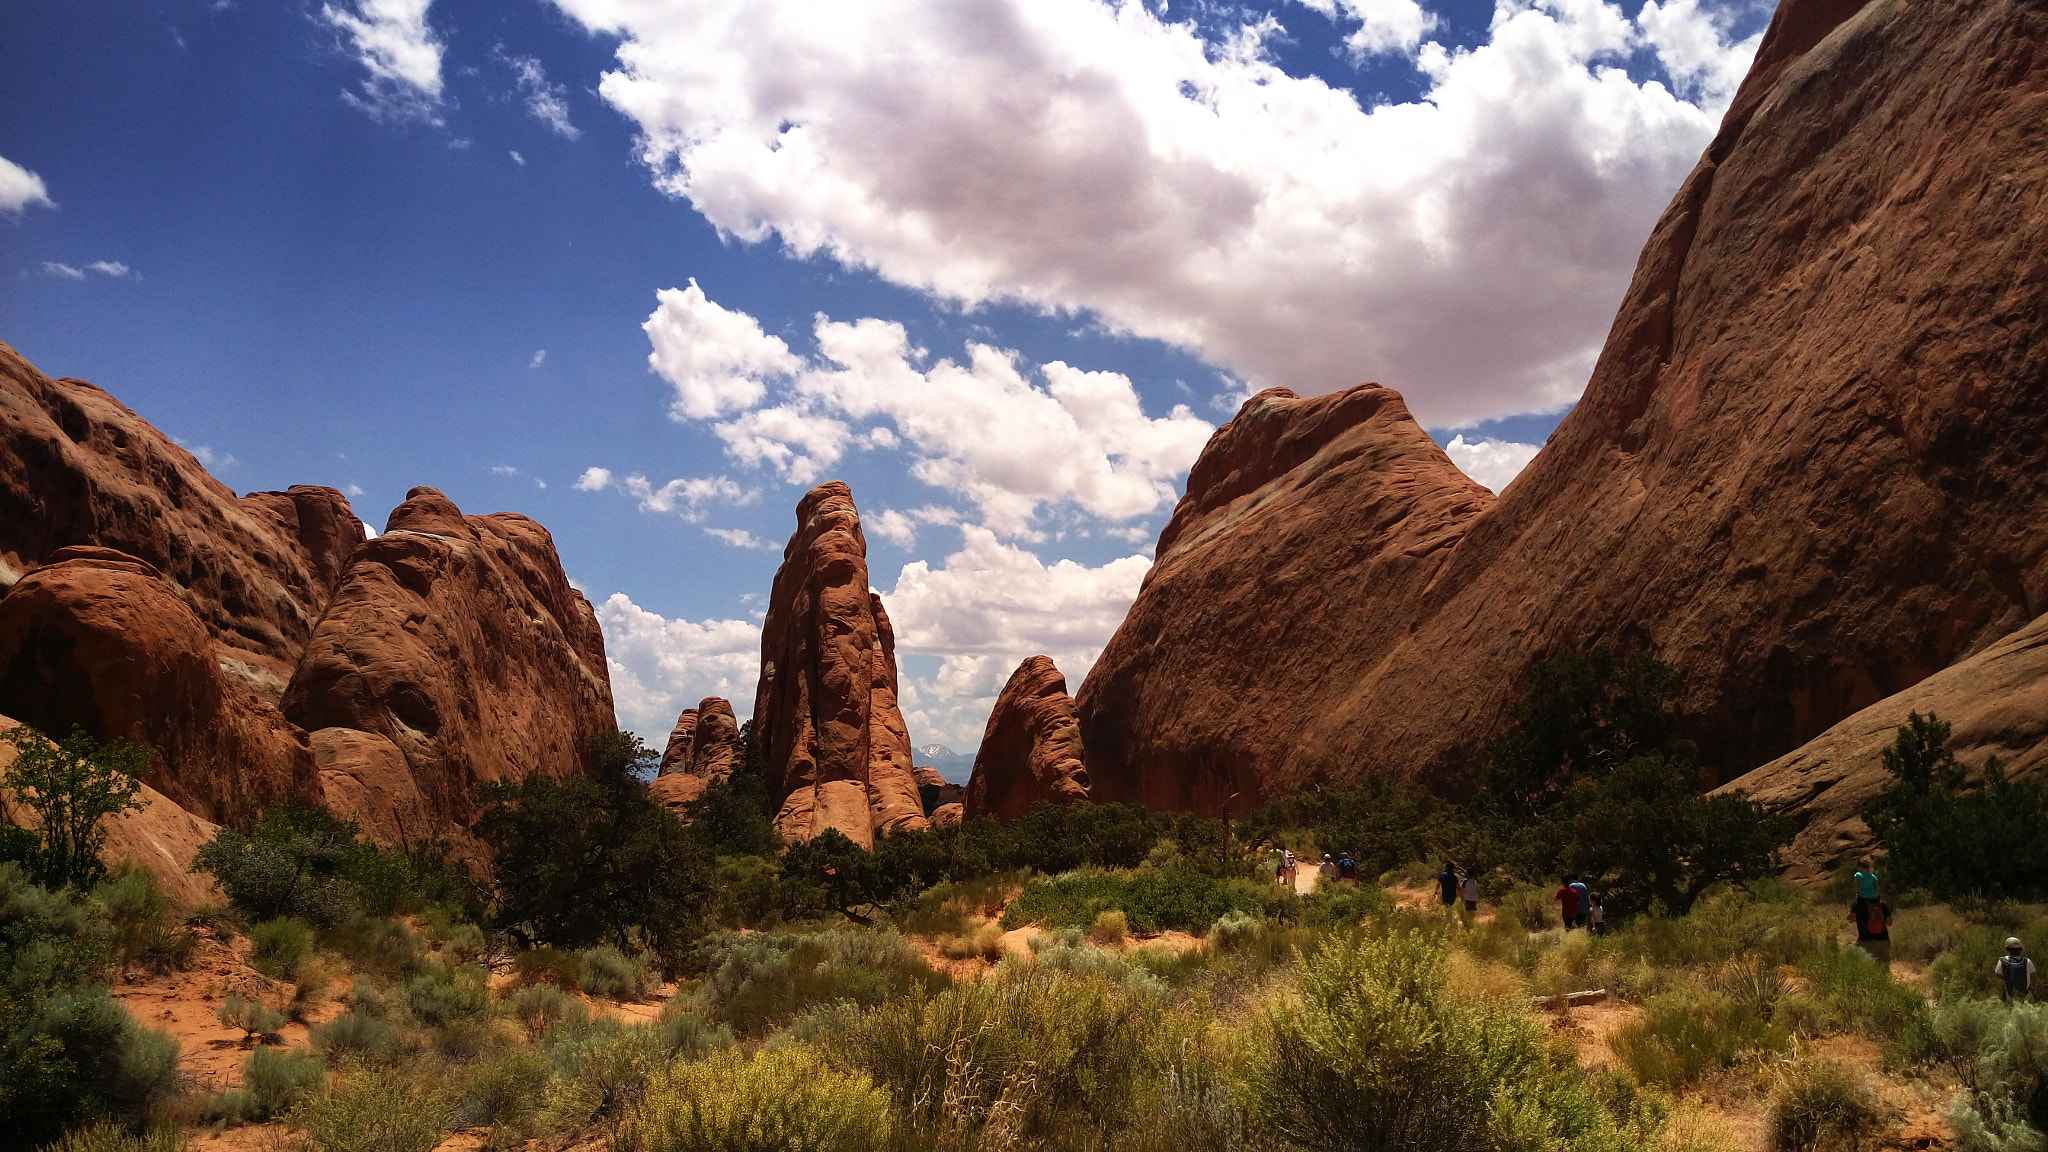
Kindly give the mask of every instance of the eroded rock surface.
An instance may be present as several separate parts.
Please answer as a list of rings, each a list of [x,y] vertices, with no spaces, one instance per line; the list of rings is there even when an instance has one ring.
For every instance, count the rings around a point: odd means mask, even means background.
[[[2048,616],[2043,616],[1984,650],[1842,720],[1808,743],[1724,785],[1722,791],[1741,791],[1770,809],[1787,813],[1801,826],[1785,857],[1788,879],[1808,883],[1824,880],[1836,865],[1873,847],[1870,832],[1856,812],[1891,781],[1881,758],[1912,713],[1936,716],[1952,725],[1950,748],[1974,776],[1995,756],[2011,778],[2038,780],[2048,779]]]
[[[698,721],[698,709],[691,708],[681,711],[669,737],[659,765],[658,776],[666,776],[676,772],[688,772],[690,760],[690,743]]]
[[[730,775],[737,766],[741,752],[739,726],[730,702],[720,697],[708,697],[701,702],[697,710],[698,715],[689,746],[689,773],[707,780]]]
[[[2022,0],[1784,0],[1715,140],[1655,228],[1584,395],[1536,459],[1497,500],[1455,472],[1386,390],[1368,387],[1306,401],[1272,391],[1253,397],[1202,453],[1138,602],[1081,687],[1077,703],[1094,798],[1233,812],[1308,783],[1376,774],[1457,790],[1474,781],[1483,748],[1539,658],[1601,644],[1656,653],[1684,675],[1691,728],[1707,763],[1733,775],[1799,747],[1841,720],[1995,644],[2048,609],[2048,308],[2048,9]]]
[[[1049,657],[1038,655],[1026,659],[1013,673],[999,695],[990,716],[964,797],[964,815],[1012,819],[1043,800],[1066,806],[1089,798],[1089,777],[1083,762],[1080,734],[1063,676]]]
[[[926,824],[912,771],[909,740],[896,699],[893,629],[868,585],[864,535],[849,487],[837,481],[817,486],[800,501],[797,524],[775,578],[763,630],[762,670],[756,697],[753,732],[762,745],[764,770],[772,790],[786,798],[775,822],[786,839],[803,841],[831,826],[862,846],[870,846],[877,831],[921,828]]]

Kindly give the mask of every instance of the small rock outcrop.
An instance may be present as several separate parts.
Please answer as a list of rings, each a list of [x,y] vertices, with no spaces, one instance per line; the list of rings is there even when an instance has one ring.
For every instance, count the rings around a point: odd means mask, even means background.
[[[741,752],[739,726],[731,704],[723,698],[709,696],[700,703],[689,747],[688,770],[690,774],[707,780],[730,775],[738,765]]]
[[[1013,673],[999,695],[990,716],[964,797],[964,815],[1014,819],[1038,802],[1047,801],[1064,806],[1089,799],[1089,777],[1083,762],[1080,734],[1064,678],[1050,658],[1039,654],[1024,661]]]
[[[893,628],[868,584],[864,535],[849,487],[830,481],[805,494],[797,509],[797,524],[775,578],[763,630],[762,664],[753,724],[770,788],[785,798],[775,823],[787,840],[805,840],[829,827],[868,847],[878,831],[921,829],[926,824],[914,779],[907,731],[897,703]]]
[[[658,776],[666,776],[676,772],[687,772],[690,760],[690,742],[695,730],[698,718],[698,709],[692,708],[681,711],[669,737],[659,765]]]
[[[1839,862],[1856,857],[1875,846],[1857,810],[1891,782],[1881,758],[1911,714],[1934,715],[1951,724],[1950,750],[1975,775],[1995,756],[2011,778],[2048,782],[2048,614],[1982,651],[1846,718],[1806,744],[1724,785],[1720,791],[1744,793],[1767,808],[1788,814],[1800,827],[1784,856],[1787,878],[1799,882],[1822,882]]]
[[[602,637],[591,605],[567,581],[548,531],[529,517],[506,513],[467,517],[437,490],[419,486],[390,516],[384,534],[357,548],[284,696],[284,715],[318,739],[322,729],[340,728],[367,735],[349,743],[346,755],[356,763],[389,757],[386,743],[409,765],[422,805],[436,823],[465,823],[470,814],[470,792],[478,783],[581,771],[587,735],[614,725]]]
[[[1415,778],[1452,793],[1476,785],[1485,747],[1541,658],[1602,645],[1659,655],[1683,676],[1688,730],[1707,764],[1731,777],[1801,747],[1847,717],[1999,642],[2048,610],[2048,308],[2048,215],[2036,210],[2048,171],[2041,133],[2048,91],[2048,11],[2030,0],[1782,0],[1717,135],[1651,235],[1583,396],[1532,463],[1498,498],[1458,475],[1387,391],[1368,387],[1306,401],[1271,391],[1252,398],[1202,453],[1137,602],[1077,693],[1093,797],[1223,813],[1320,781]]]
[[[965,790],[964,786],[948,782],[937,769],[929,766],[915,766],[912,770],[913,778],[916,782],[923,810],[927,818],[933,818],[939,809],[951,805],[958,807],[964,802]]]

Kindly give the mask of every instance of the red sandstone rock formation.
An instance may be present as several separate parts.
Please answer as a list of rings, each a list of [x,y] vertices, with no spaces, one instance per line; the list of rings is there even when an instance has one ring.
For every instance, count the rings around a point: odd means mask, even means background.
[[[527,517],[506,513],[466,517],[440,491],[420,486],[390,516],[384,534],[358,547],[323,619],[318,623],[283,700],[286,717],[317,736],[322,728],[350,729],[372,737],[351,746],[353,757],[387,757],[377,740],[391,744],[409,766],[425,809],[436,823],[461,823],[470,814],[469,793],[477,783],[581,770],[586,736],[613,725],[611,696],[601,634],[589,602],[567,582],[548,531]]]
[[[729,701],[718,697],[707,697],[699,704],[697,722],[690,741],[688,771],[693,775],[708,780],[716,777],[729,776],[738,764],[740,753],[740,737],[738,723]]]
[[[1802,745],[1841,719],[1995,643],[2048,609],[2048,391],[2048,222],[2031,191],[2048,179],[2048,12],[2021,0],[1941,0],[1912,7],[1844,0],[1784,0],[1717,137],[1652,235],[1584,396],[1531,466],[1496,500],[1456,474],[1387,391],[1369,387],[1307,401],[1270,391],[1252,399],[1206,448],[1132,612],[1082,685],[1077,703],[1094,798],[1240,813],[1268,795],[1369,773],[1464,787],[1534,660],[1599,644],[1651,651],[1677,666],[1689,688],[1683,703],[1707,761],[1731,776]]]
[[[1952,725],[1950,748],[1974,775],[1995,755],[2010,777],[2038,780],[2048,777],[2048,614],[1988,648],[1846,718],[1806,744],[1724,785],[1720,791],[1738,791],[1797,820],[1801,830],[1785,854],[1788,879],[1807,883],[1824,881],[1836,864],[1874,847],[1868,829],[1857,814],[1860,806],[1891,782],[1881,758],[1910,714],[1935,715]]]
[[[964,815],[1014,819],[1040,800],[1065,805],[1089,799],[1089,778],[1082,759],[1081,738],[1064,678],[1048,656],[1030,656],[1017,668],[1000,693],[989,718],[964,797]]]
[[[895,695],[894,636],[878,600],[869,589],[861,523],[847,484],[831,481],[810,491],[797,506],[798,525],[776,575],[763,631],[763,654],[753,727],[771,788],[786,798],[776,822],[786,839],[802,840],[830,827],[869,847],[877,830],[917,829],[926,825],[911,772],[910,747]]]
[[[613,724],[601,636],[588,604],[567,585],[546,530],[521,516],[465,517],[432,489],[420,489],[394,514],[386,536],[369,544],[343,496],[331,489],[301,487],[237,498],[190,455],[98,388],[77,380],[51,380],[0,344],[0,711],[57,734],[78,725],[100,737],[134,739],[157,753],[146,782],[196,818],[241,824],[286,795],[321,797],[386,844],[455,830],[472,782],[535,771],[578,772],[583,734]]]
[[[688,771],[690,760],[690,743],[697,724],[699,709],[691,708],[681,712],[669,737],[660,762],[658,777]]]

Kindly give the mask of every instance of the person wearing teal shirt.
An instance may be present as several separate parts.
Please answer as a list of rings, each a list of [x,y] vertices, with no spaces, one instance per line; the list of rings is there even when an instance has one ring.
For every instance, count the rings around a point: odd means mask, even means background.
[[[1861,862],[1859,870],[1853,875],[1857,890],[1857,897],[1864,900],[1876,900],[1879,895],[1879,883],[1870,861],[1866,859]]]

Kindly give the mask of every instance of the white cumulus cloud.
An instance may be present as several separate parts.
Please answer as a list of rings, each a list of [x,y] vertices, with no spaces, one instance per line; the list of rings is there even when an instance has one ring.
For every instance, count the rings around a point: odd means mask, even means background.
[[[686,289],[666,289],[657,293],[657,307],[643,326],[652,345],[649,366],[676,389],[672,412],[678,418],[710,418],[754,406],[765,394],[764,378],[788,374],[799,364],[781,339],[763,332],[757,320],[743,312],[729,310],[709,300],[693,278]]]
[[[612,484],[612,473],[606,468],[593,466],[586,469],[573,485],[576,490],[586,492],[596,492],[604,489]]]
[[[658,749],[664,744],[678,714],[711,694],[729,699],[740,718],[751,715],[759,667],[760,627],[751,621],[732,619],[696,621],[668,618],[638,606],[625,593],[614,593],[595,608],[604,637],[616,711],[622,726],[637,733]]]
[[[933,740],[961,749],[977,745],[1000,687],[1023,659],[1039,653],[1052,657],[1074,691],[1130,607],[1151,561],[1145,556],[1128,556],[1092,569],[1068,559],[1048,565],[1031,551],[1003,542],[987,527],[962,526],[962,546],[935,569],[925,560],[904,565],[893,588],[880,590],[896,632],[899,663],[908,655],[940,656],[938,671],[929,675],[903,674],[901,692],[906,721],[917,744]]]
[[[640,511],[658,513],[680,512],[685,520],[695,522],[702,519],[704,506],[711,503],[750,504],[759,496],[758,490],[746,489],[730,478],[724,476],[672,479],[657,487],[644,476],[633,474],[619,481],[619,488],[638,501]]]
[[[57,207],[50,198],[44,181],[38,174],[4,157],[0,157],[0,213],[18,215],[30,206]]]
[[[129,266],[122,262],[117,261],[97,260],[86,265],[87,270],[113,278],[140,278],[138,274]]]
[[[344,0],[321,5],[318,19],[347,38],[349,51],[368,73],[355,90],[343,92],[344,100],[378,120],[440,124],[439,110],[443,92],[442,63],[445,47],[427,20],[431,0]]]
[[[728,529],[707,527],[703,530],[709,535],[732,547],[754,550],[774,550],[775,546],[772,542],[762,539],[745,529]]]
[[[62,262],[46,261],[42,263],[42,268],[45,274],[62,279],[81,281],[87,277],[83,269]]]
[[[529,113],[558,134],[571,141],[580,137],[581,133],[570,120],[565,86],[549,82],[539,59],[525,56],[502,57],[513,72],[516,83]]]
[[[641,130],[641,157],[657,185],[742,242],[777,240],[797,257],[824,256],[965,305],[997,300],[1092,313],[1109,328],[1178,344],[1252,385],[1320,392],[1370,378],[1402,389],[1423,422],[1439,427],[1568,404],[1582,386],[1649,227],[1717,126],[1728,76],[1739,74],[1753,48],[1686,0],[1650,5],[1638,20],[1599,0],[1499,4],[1485,44],[1454,51],[1428,40],[1429,13],[1409,0],[1324,0],[1360,51],[1397,52],[1423,71],[1428,91],[1416,103],[1364,106],[1349,92],[1284,70],[1265,45],[1285,30],[1270,17],[1216,40],[1144,3],[1095,0],[887,0],[851,5],[785,0],[554,0],[585,27],[621,38],[599,93]],[[1622,70],[1644,45],[1697,84],[1691,100]],[[746,405],[738,390],[691,392],[698,409]]]
[[[1461,433],[1445,446],[1445,452],[1459,469],[1474,480],[1496,493],[1502,492],[1540,450],[1540,445],[1490,440],[1467,441]]]

